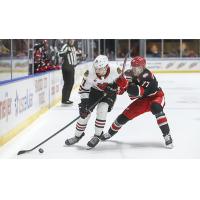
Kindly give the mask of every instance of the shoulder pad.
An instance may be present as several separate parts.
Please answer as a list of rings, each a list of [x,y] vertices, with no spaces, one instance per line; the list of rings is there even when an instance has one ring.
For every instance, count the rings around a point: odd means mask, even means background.
[[[117,73],[120,74],[121,74],[122,70],[121,71],[120,67],[117,67]]]
[[[89,73],[89,70],[86,70],[84,74],[85,77],[88,77]]]
[[[143,73],[142,73],[140,77],[144,79],[149,78],[153,78],[152,73],[150,71],[145,69]]]
[[[143,78],[147,78],[149,75],[149,73],[145,72],[142,76]]]

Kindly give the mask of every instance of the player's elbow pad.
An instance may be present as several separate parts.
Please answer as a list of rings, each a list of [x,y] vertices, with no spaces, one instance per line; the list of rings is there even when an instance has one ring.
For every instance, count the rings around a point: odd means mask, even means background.
[[[128,94],[132,96],[139,97],[143,96],[144,92],[144,88],[141,86],[137,85],[133,84],[135,85],[129,85],[127,89]]]

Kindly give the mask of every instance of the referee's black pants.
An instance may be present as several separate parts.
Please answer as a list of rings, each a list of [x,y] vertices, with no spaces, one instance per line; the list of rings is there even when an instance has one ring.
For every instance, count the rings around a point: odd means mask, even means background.
[[[62,68],[62,72],[64,83],[62,91],[62,102],[64,102],[68,101],[72,90],[74,84],[74,80],[75,66],[71,65],[70,66],[64,67]]]

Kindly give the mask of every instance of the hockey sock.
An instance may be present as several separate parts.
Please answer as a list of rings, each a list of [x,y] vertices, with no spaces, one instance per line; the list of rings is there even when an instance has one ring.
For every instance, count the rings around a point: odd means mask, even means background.
[[[155,115],[156,117],[157,123],[163,134],[163,136],[167,136],[165,135],[169,134],[170,131],[166,116],[165,117],[165,113],[163,111]]]
[[[151,112],[155,115],[157,122],[157,123],[160,128],[162,132],[164,137],[168,134],[169,134],[170,131],[166,116],[165,115],[164,111],[163,113],[163,108],[160,104],[156,103],[152,103],[151,108]]]
[[[106,121],[107,120],[104,120],[96,119],[95,124],[95,135],[100,136],[104,128]]]
[[[88,115],[87,118],[83,119],[84,118],[79,118],[79,120],[78,120],[76,125],[75,136],[80,137],[85,130],[87,125],[87,123],[91,115]]]
[[[115,121],[114,121],[109,130],[108,133],[112,136],[118,132],[121,127],[129,121],[129,120],[125,115],[121,114],[122,115],[119,115]]]

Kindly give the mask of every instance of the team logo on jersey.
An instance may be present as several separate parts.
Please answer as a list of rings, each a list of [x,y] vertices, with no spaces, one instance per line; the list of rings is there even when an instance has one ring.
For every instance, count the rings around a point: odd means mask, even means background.
[[[121,74],[122,70],[118,67],[117,69],[117,73],[120,74]]]
[[[97,86],[99,88],[102,90],[104,90],[108,85],[108,83],[98,83]]]
[[[144,73],[143,76],[143,78],[146,78],[148,75],[148,73]]]
[[[89,70],[86,70],[84,74],[85,77],[88,77],[89,73]]]

